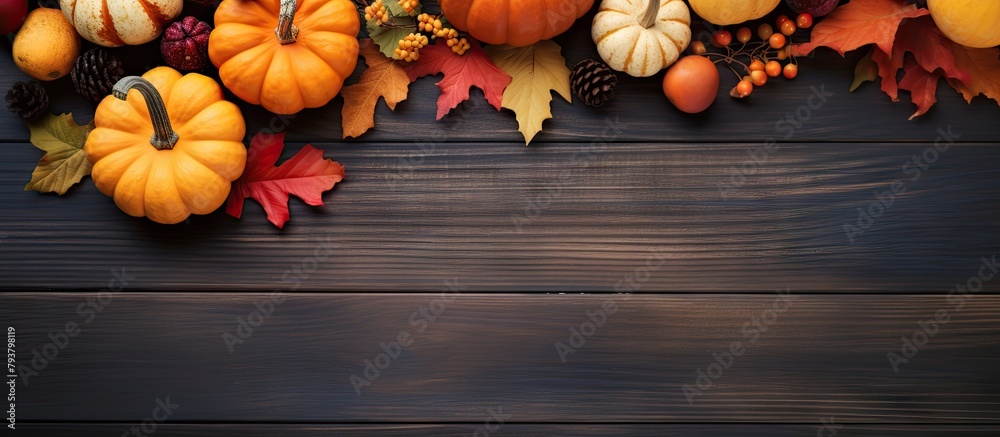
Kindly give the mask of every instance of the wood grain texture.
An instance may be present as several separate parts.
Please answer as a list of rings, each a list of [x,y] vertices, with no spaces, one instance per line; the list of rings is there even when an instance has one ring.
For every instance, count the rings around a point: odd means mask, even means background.
[[[251,437],[285,436],[290,437],[369,436],[402,436],[429,435],[445,437],[490,435],[510,437],[582,436],[681,437],[701,435],[717,437],[797,437],[817,435],[823,424],[819,422],[815,425],[761,425],[751,424],[729,425],[648,424],[642,425],[627,424],[547,425],[506,424],[491,433],[475,433],[485,424],[441,425],[259,425],[233,424],[194,424],[178,425],[167,423],[157,425],[155,433],[157,437],[209,437],[237,435]],[[839,428],[830,428],[842,435],[862,437],[985,436],[994,437],[1000,430],[1000,426],[988,425],[891,425],[849,424]],[[69,437],[103,435],[118,435],[136,424],[74,424],[44,425],[26,424],[18,425],[19,435],[36,435],[48,437]],[[822,435],[831,435],[826,431]]]
[[[859,53],[844,58],[823,48],[812,58],[802,58],[799,76],[794,80],[779,79],[755,91],[750,99],[736,100],[727,96],[736,79],[726,67],[720,67],[722,82],[716,103],[706,112],[695,115],[684,114],[672,107],[662,93],[662,75],[639,79],[621,73],[615,99],[600,109],[590,108],[577,101],[573,105],[556,98],[551,106],[555,118],[545,122],[544,129],[532,142],[589,141],[600,134],[605,119],[619,117],[629,128],[612,140],[618,142],[654,141],[705,142],[721,141],[760,142],[772,137],[785,141],[889,141],[934,142],[938,128],[952,126],[964,141],[998,141],[998,135],[994,123],[998,109],[996,102],[979,97],[969,106],[954,90],[942,84],[938,91],[938,102],[930,113],[914,121],[906,121],[915,109],[904,90],[895,104],[871,82],[853,93],[849,91]],[[486,103],[481,91],[475,88],[471,98],[440,122],[435,122],[438,77],[424,78],[411,85],[410,97],[392,112],[380,103],[376,115],[376,129],[357,140],[362,142],[413,141],[436,137],[449,142],[523,142],[513,113],[505,110],[500,113]],[[241,103],[250,135],[263,128],[287,129],[295,141],[337,141],[342,137],[340,112],[344,100],[339,97],[326,107],[305,111],[286,122],[258,107]],[[579,20],[566,34],[556,38],[570,67],[582,59],[599,58],[589,32],[597,4],[592,12]],[[53,98],[53,112],[73,112],[81,122],[90,121],[95,106],[74,93],[69,77],[46,85]],[[150,67],[162,63],[156,43],[115,49],[126,64],[128,74],[142,74]],[[0,141],[24,141],[29,132],[13,114],[0,110]],[[4,93],[14,81],[27,79],[12,63],[8,46],[0,48],[0,88]],[[799,109],[810,102],[814,87],[834,94],[818,109]],[[789,123],[776,128],[776,123],[798,112],[803,123],[789,130]],[[348,83],[356,82],[365,66],[362,61]],[[695,19],[695,35],[704,30],[704,24]],[[432,1],[427,8],[437,10]],[[240,101],[229,93],[229,100]]]
[[[95,289],[106,288],[113,269],[125,269],[136,278],[128,286],[133,290],[197,290],[436,291],[444,279],[460,277],[470,291],[608,291],[652,257],[665,257],[662,268],[652,273],[640,291],[768,291],[789,286],[798,291],[945,291],[974,274],[982,256],[991,256],[1000,248],[998,147],[956,144],[915,180],[900,168],[928,148],[923,144],[875,144],[860,150],[848,144],[784,144],[740,184],[741,170],[755,144],[620,144],[604,146],[585,144],[549,144],[528,149],[512,144],[443,144],[417,149],[411,144],[316,144],[347,168],[346,180],[324,196],[327,206],[314,209],[292,199],[292,220],[281,231],[266,222],[260,205],[248,201],[242,221],[219,212],[176,226],[163,226],[125,215],[87,179],[64,197],[22,191],[39,154],[28,144],[9,144],[0,149],[1,290]],[[858,223],[859,208],[866,209],[898,179],[907,189],[852,245],[843,226]],[[326,243],[334,253],[318,262],[313,258]],[[732,184],[733,190],[724,200],[717,184]],[[986,291],[1000,291],[1000,281],[987,282]],[[286,146],[286,159],[302,145]]]
[[[960,310],[942,296],[879,296],[791,295],[784,312],[766,313],[776,307],[780,295],[457,295],[449,302],[432,303],[441,295],[369,295],[289,294],[232,354],[223,338],[268,295],[137,293],[116,294],[89,323],[76,309],[92,295],[46,293],[0,295],[0,321],[16,328],[19,363],[27,364],[33,349],[43,349],[49,335],[73,320],[83,330],[37,375],[18,387],[18,418],[24,421],[137,421],[149,416],[157,398],[179,405],[170,421],[481,423],[491,408],[500,408],[512,423],[651,422],[743,422],[815,424],[824,416],[843,423],[878,423],[997,424],[1000,413],[1000,296],[977,296]],[[952,316],[897,374],[887,360],[887,352],[901,350],[901,336],[909,336],[941,308]],[[412,342],[358,395],[350,375],[363,375],[366,360],[377,360],[383,343],[393,342],[404,331]],[[691,405],[682,390],[736,341],[746,348]],[[569,342],[570,327],[578,328],[611,299],[617,309],[563,364],[554,344]],[[771,319],[754,343],[753,319]],[[435,320],[419,313],[437,307]]]

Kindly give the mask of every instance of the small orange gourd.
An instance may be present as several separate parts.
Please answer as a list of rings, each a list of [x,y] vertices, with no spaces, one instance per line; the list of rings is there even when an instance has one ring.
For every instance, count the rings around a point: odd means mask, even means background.
[[[209,39],[209,58],[218,69],[223,84],[241,99],[279,114],[294,114],[305,108],[315,108],[325,105],[339,93],[346,78],[352,74],[357,62],[359,47],[357,37],[360,27],[359,14],[350,0],[223,0],[215,14],[215,28]]]
[[[140,77],[132,76],[124,78],[114,86],[112,95],[105,98],[97,108],[95,116],[96,127],[89,135],[84,148],[86,155],[93,165],[92,178],[101,192],[114,198],[115,203],[127,214],[138,217],[146,216],[158,223],[169,224],[180,223],[192,214],[207,214],[219,208],[228,196],[232,182],[243,173],[247,152],[242,142],[245,134],[245,123],[240,108],[224,99],[222,89],[213,79],[199,74],[184,75],[168,67],[157,67]]]
[[[439,0],[441,11],[456,28],[466,31],[477,40],[491,44],[506,44],[519,47],[531,45],[540,41],[550,39],[568,30],[576,20],[589,11],[595,0]]]

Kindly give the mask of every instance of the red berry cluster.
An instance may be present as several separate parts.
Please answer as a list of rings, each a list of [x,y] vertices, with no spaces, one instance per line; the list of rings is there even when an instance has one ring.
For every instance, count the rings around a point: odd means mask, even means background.
[[[767,23],[760,24],[757,29],[758,41],[752,41],[753,33],[749,27],[740,27],[736,32],[736,42],[733,41],[733,35],[729,30],[723,29],[712,32],[711,45],[718,49],[725,49],[725,53],[709,51],[703,42],[697,41],[692,42],[689,49],[692,54],[709,56],[716,63],[725,62],[739,79],[737,85],[731,90],[730,95],[737,98],[749,97],[754,88],[765,85],[769,79],[781,75],[788,79],[794,79],[798,73],[798,66],[795,57],[791,55],[791,36],[800,28],[810,28],[813,23],[813,17],[807,13],[801,13],[793,20],[784,15],[779,15],[775,21],[776,28]],[[743,75],[734,65],[742,67]],[[783,66],[782,61],[787,61]]]

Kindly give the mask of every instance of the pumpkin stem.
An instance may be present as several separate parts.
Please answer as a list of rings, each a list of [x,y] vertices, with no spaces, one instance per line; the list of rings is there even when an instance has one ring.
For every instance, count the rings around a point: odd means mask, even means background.
[[[163,99],[154,85],[145,79],[137,76],[128,76],[120,80],[114,85],[112,94],[119,99],[125,101],[130,90],[135,89],[144,97],[152,123],[154,131],[150,143],[159,150],[172,148],[180,138],[172,128]]]
[[[643,27],[648,29],[654,26],[656,21],[661,4],[661,0],[649,0],[645,13],[640,23]]]
[[[275,31],[279,43],[283,45],[288,44],[295,43],[300,30],[293,24],[296,7],[296,0],[281,0],[278,25]]]

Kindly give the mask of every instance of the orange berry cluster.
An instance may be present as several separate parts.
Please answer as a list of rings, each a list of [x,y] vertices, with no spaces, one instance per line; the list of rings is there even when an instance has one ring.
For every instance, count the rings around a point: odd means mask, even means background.
[[[411,33],[399,41],[399,47],[395,49],[393,58],[407,62],[412,62],[419,59],[419,50],[428,44],[428,39],[426,36],[415,33]]]
[[[469,42],[466,38],[460,38],[460,40],[457,36],[450,38],[446,41],[447,45],[451,48],[454,53],[460,56],[465,54],[465,52],[471,48],[471,44]]]
[[[765,85],[770,77],[784,76],[787,80],[795,78],[798,72],[798,65],[791,53],[791,44],[790,37],[800,28],[810,28],[813,23],[813,17],[807,13],[802,13],[793,20],[784,15],[780,15],[775,22],[778,31],[768,23],[761,23],[757,29],[757,36],[761,42],[751,44],[752,32],[748,27],[740,27],[736,33],[736,42],[733,41],[733,34],[724,29],[713,32],[710,45],[726,50],[726,54],[709,52],[702,41],[693,41],[689,48],[692,54],[718,57],[715,62],[726,62],[732,68],[734,63],[743,66],[746,74],[742,75],[733,69],[740,79],[738,83],[730,92],[732,97],[743,98],[749,96],[754,88]],[[738,61],[742,57],[749,59],[749,64]],[[780,61],[789,60],[783,66]],[[735,49],[730,45],[738,45]]]
[[[419,5],[419,0],[398,0],[397,4],[408,14],[412,15],[414,11]]]
[[[370,6],[365,7],[364,14],[366,22],[375,19],[377,19],[378,24],[383,24],[389,21],[390,15],[382,0],[375,0]]]
[[[462,55],[472,46],[466,38],[460,38],[457,30],[453,28],[445,27],[442,21],[439,17],[424,13],[418,16],[418,30],[422,33],[429,34],[432,39],[441,38],[446,39],[446,43],[456,55]]]

